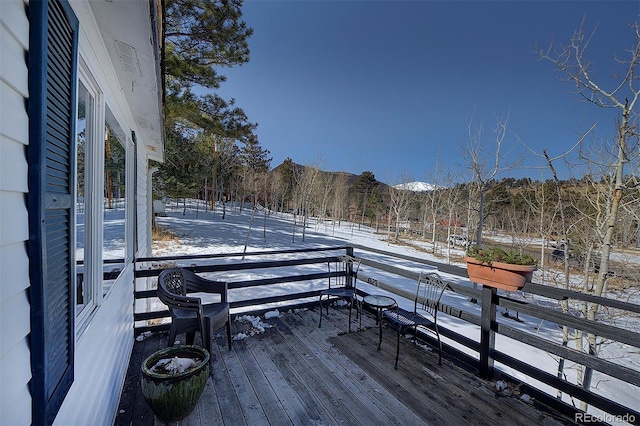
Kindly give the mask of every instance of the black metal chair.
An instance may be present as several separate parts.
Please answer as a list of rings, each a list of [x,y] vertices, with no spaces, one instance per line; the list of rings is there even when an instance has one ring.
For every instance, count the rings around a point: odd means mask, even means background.
[[[421,326],[425,328],[435,335],[437,339],[439,350],[439,365],[442,365],[442,344],[438,328],[437,317],[441,298],[447,286],[438,274],[434,273],[430,273],[424,274],[421,272],[418,279],[413,311],[409,311],[402,308],[391,309],[383,311],[383,317],[395,325],[397,330],[397,345],[395,367],[397,369],[399,356],[400,342],[400,337],[403,331],[412,327],[414,328],[414,344],[417,339],[417,329]],[[418,302],[421,306],[421,312],[418,314]]]
[[[229,349],[231,349],[231,325],[227,292],[227,283],[209,280],[201,277],[191,271],[181,268],[169,268],[161,272],[158,279],[157,294],[160,300],[168,306],[171,316],[171,324],[168,342],[169,347],[173,345],[178,334],[186,333],[186,344],[193,345],[196,330],[200,332],[204,348],[211,352],[211,339],[214,333],[225,324]],[[220,295],[220,301],[215,303],[201,304],[201,298],[189,296],[190,293],[207,293]]]
[[[331,266],[332,261],[328,263],[329,275],[329,285],[327,289],[321,291],[319,299],[320,313],[319,327],[321,328],[323,312],[323,299],[326,298],[329,302],[333,299],[338,299],[345,300],[349,306],[349,332],[351,332],[351,314],[353,306],[359,303],[356,290],[357,274],[361,260],[348,255],[344,255],[338,257],[333,273]],[[331,276],[335,276],[335,281],[332,287]],[[358,317],[359,311],[356,305],[356,318]],[[328,314],[329,303],[327,303],[326,308]]]

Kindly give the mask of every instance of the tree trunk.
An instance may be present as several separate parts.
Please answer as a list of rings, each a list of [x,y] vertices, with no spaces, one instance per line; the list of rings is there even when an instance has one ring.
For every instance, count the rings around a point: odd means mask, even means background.
[[[595,296],[601,296],[604,292],[609,270],[609,262],[610,258],[612,241],[616,222],[618,218],[619,207],[622,199],[624,185],[623,180],[627,138],[631,136],[633,131],[629,126],[629,116],[631,112],[628,108],[628,100],[622,115],[622,121],[618,127],[618,153],[617,160],[615,164],[615,182],[613,198],[608,216],[607,227],[602,246],[602,252],[600,260],[600,267],[594,290]],[[589,354],[597,355],[597,346],[596,337],[593,333],[588,333],[587,338]],[[590,389],[592,374],[592,369],[586,366],[583,381],[583,389]],[[595,321],[597,313],[598,305],[591,303],[587,311],[587,319]]]

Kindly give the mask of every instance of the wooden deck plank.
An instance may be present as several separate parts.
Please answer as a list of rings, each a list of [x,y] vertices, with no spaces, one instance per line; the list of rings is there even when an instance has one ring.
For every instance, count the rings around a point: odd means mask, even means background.
[[[427,397],[419,402],[415,390],[407,387],[408,383],[393,369],[390,356],[385,359],[383,351],[377,351],[377,326],[371,329],[349,334],[347,339],[344,335],[329,339],[338,349],[350,358],[379,383],[388,390],[424,421],[431,424],[454,424],[446,413],[438,415],[437,410],[430,408],[431,404]]]
[[[131,424],[145,426],[154,424],[154,416],[152,411],[144,399],[140,382],[141,378],[141,367],[144,360],[153,353],[166,345],[167,339],[166,334],[161,334],[159,338],[151,339],[145,339],[134,344],[134,350],[129,364],[134,368],[129,368],[130,388],[133,395],[132,399],[133,403],[129,408],[133,411],[130,413],[125,410],[125,417],[131,416]],[[119,423],[117,419],[115,424],[123,425],[129,423]]]
[[[214,425],[220,425],[225,423],[219,406],[217,401],[216,388],[213,379],[210,378],[207,382],[202,396],[199,401],[194,412],[189,417],[193,418],[192,424],[205,426]]]
[[[369,407],[371,414],[385,424],[404,425],[410,424],[415,425],[421,424],[422,420],[409,410],[391,394],[374,381],[362,370],[327,340],[328,337],[335,336],[335,332],[332,328],[332,320],[323,324],[323,328],[318,328],[314,322],[307,317],[314,313],[303,312],[296,316],[288,315],[282,320],[289,324],[292,332],[307,344],[316,354],[319,360],[332,370],[341,382],[348,386],[354,396],[364,405]]]
[[[463,416],[469,415],[474,424],[494,424],[496,417],[509,424],[529,424],[541,420],[536,416],[539,412],[516,398],[497,397],[494,391],[489,388],[489,383],[472,375],[467,371],[443,362],[442,366],[437,365],[437,349],[426,351],[415,345],[408,339],[401,337],[401,345],[399,369],[406,371],[406,375],[415,387],[424,386],[425,381],[429,381],[431,387],[436,387],[440,390],[436,394],[440,399],[440,405],[456,411]],[[388,345],[388,349],[394,351],[396,346],[396,336],[390,328],[387,337],[384,343]],[[427,373],[426,377],[417,382],[414,372],[422,370]],[[414,352],[403,357],[403,350]],[[447,380],[442,379],[445,375]]]
[[[176,422],[165,423],[156,418],[154,424],[158,426],[199,426],[218,425],[223,424],[223,419],[221,409],[218,403],[218,397],[214,383],[214,378],[216,373],[215,369],[220,367],[220,348],[215,341],[212,341],[210,357],[210,372],[208,380],[206,381],[204,390],[193,411],[186,417]],[[202,343],[198,334],[194,344],[199,345]]]
[[[495,424],[496,419],[509,424],[526,425],[550,418],[514,398],[496,398],[495,394],[487,388],[487,383],[444,360],[442,366],[437,365],[437,351],[427,351],[413,344],[409,339],[401,338],[400,360],[398,370],[392,369],[395,360],[396,336],[392,329],[385,327],[381,351],[376,351],[378,330],[374,328],[357,334],[343,335],[330,340],[351,357],[377,380],[390,389],[398,389],[398,397],[408,406],[419,413],[425,420],[455,425],[462,424],[487,425]]]
[[[405,409],[418,416],[422,422],[434,424],[446,424],[443,418],[434,414],[421,404],[415,407],[411,404],[415,403],[415,397],[394,377],[393,363],[390,364],[391,354],[385,344],[381,351],[377,351],[379,326],[375,324],[375,317],[364,311],[362,321],[363,330],[353,333],[338,333],[345,338],[355,339],[354,345],[346,348],[336,345],[340,351],[351,358],[353,362],[373,377],[382,388],[388,390],[404,405]],[[383,344],[389,336],[389,330],[383,330]],[[331,344],[335,344],[335,336],[327,338]],[[392,354],[395,358],[395,347]],[[407,400],[411,403],[407,406]]]
[[[484,403],[477,404],[475,399],[468,400],[467,396],[476,390],[476,383],[464,383],[461,390],[458,384],[459,382],[451,377],[455,371],[453,367],[444,361],[442,366],[438,365],[436,352],[422,349],[412,343],[409,339],[401,338],[400,359],[397,372],[402,379],[402,386],[415,391],[415,397],[422,401],[429,400],[429,408],[453,424],[461,424],[465,422],[476,425],[487,425],[483,413]],[[391,369],[395,361],[395,353],[397,341],[397,334],[387,327],[382,346],[384,351],[391,355],[386,357],[386,362],[391,363]],[[432,389],[439,389],[433,393]],[[447,380],[441,379],[446,376]]]
[[[310,424],[316,423],[319,424],[327,423],[332,424],[339,424],[330,417],[327,417],[326,411],[320,399],[320,396],[316,395],[316,389],[310,380],[311,387],[304,382],[307,379],[306,374],[300,375],[298,372],[306,370],[301,366],[299,361],[290,356],[290,352],[282,346],[284,342],[278,330],[270,329],[258,338],[266,355],[271,359],[283,378],[291,389],[296,393],[303,407],[303,413],[297,413],[296,418],[306,418]]]
[[[260,406],[264,413],[266,423],[273,425],[281,425],[290,424],[291,421],[265,374],[259,360],[255,356],[250,347],[245,340],[234,342],[235,350],[238,360],[242,367],[245,375],[257,398],[257,402]],[[250,421],[249,424],[256,424]]]
[[[222,358],[224,362],[224,367],[228,372],[231,384],[231,388],[235,393],[238,399],[241,403],[240,406],[245,420],[248,425],[257,425],[268,424],[267,418],[259,399],[244,368],[239,359],[239,353],[246,351],[246,346],[242,341],[238,341],[233,351],[221,350]]]
[[[476,408],[476,399],[467,400],[465,396],[466,392],[457,388],[456,383],[445,369],[447,364],[438,367],[435,355],[417,348],[412,344],[407,344],[405,339],[401,340],[401,360],[398,370],[394,370],[396,336],[386,328],[383,338],[381,350],[372,349],[380,356],[375,357],[369,352],[347,342],[349,348],[359,349],[359,356],[372,364],[375,369],[371,371],[376,379],[381,374],[381,381],[387,386],[402,389],[400,399],[413,409],[419,411],[422,415],[433,416],[437,416],[439,422],[453,425],[464,424],[485,425],[484,410]],[[365,340],[362,345],[376,346],[378,330],[373,329],[368,337],[361,334],[360,338]],[[417,365],[412,363],[412,359],[422,360]],[[465,390],[471,392],[469,384],[465,384]],[[438,380],[442,376],[447,376],[447,380]],[[431,363],[425,359],[430,358]],[[437,392],[432,391],[437,388]]]
[[[295,389],[290,386],[290,382],[285,379],[280,370],[271,357],[264,349],[260,339],[247,339],[247,346],[250,347],[255,358],[259,360],[259,364],[276,397],[282,405],[285,412],[292,424],[304,424],[305,420],[314,420],[311,413],[308,412],[300,396]],[[316,418],[320,419],[319,413]]]
[[[243,425],[247,425],[242,409],[242,402],[234,390],[233,384],[230,376],[230,372],[227,367],[224,354],[225,349],[216,344],[212,344],[212,353],[215,347],[216,358],[212,364],[211,377],[215,391],[216,400],[222,417],[226,424]],[[205,403],[208,399],[208,398],[205,399]]]
[[[428,401],[429,409],[446,420],[451,424],[461,424],[465,421],[484,426],[483,420],[473,408],[473,403],[465,400],[463,395],[455,385],[456,381],[447,378],[447,380],[442,379],[451,369],[449,364],[444,361],[441,367],[437,362],[437,355],[432,351],[425,350],[413,344],[410,340],[401,338],[400,359],[397,374],[401,384],[404,388],[411,389],[416,399],[423,402]],[[386,354],[385,361],[393,370],[397,340],[397,335],[392,329],[385,327],[381,352]],[[432,389],[438,389],[438,392],[433,392]]]
[[[331,359],[329,366],[319,358],[322,351],[315,351],[308,345],[309,339],[301,339],[295,334],[291,328],[287,327],[281,332],[297,356],[305,360],[309,369],[322,381],[316,385],[325,387],[327,391],[328,400],[335,401],[332,406],[332,410],[339,410],[343,408],[347,410],[349,415],[345,416],[345,420],[356,419],[360,420],[372,425],[382,425],[386,423],[382,419],[380,410],[372,410],[372,405],[367,403],[363,403],[356,395],[351,387],[347,385],[336,372],[343,368]],[[356,392],[362,391],[359,388]]]
[[[314,355],[294,336],[282,322],[277,321],[280,333],[273,335],[271,339],[274,344],[274,348],[281,353],[286,353],[289,359],[288,363],[296,376],[300,377],[303,384],[311,390],[316,404],[322,407],[324,422],[330,419],[337,424],[356,424],[358,419],[354,414],[349,403],[351,399],[349,395],[345,395],[343,388],[331,373],[322,369]],[[332,376],[330,381],[325,380],[327,375]]]
[[[364,313],[362,331],[356,331],[360,322],[354,319],[352,333],[348,333],[348,309],[332,307],[328,316],[323,314],[322,328],[318,328],[319,313],[317,308],[290,313],[268,320],[275,327],[266,329],[265,333],[234,342],[232,351],[227,350],[225,338],[217,338],[212,347],[211,377],[194,411],[177,425],[281,425],[394,424],[398,425],[439,424],[448,425],[501,423],[518,425],[543,424],[552,426],[572,423],[513,397],[497,397],[488,384],[444,355],[442,367],[437,364],[437,352],[421,349],[405,338],[401,339],[399,370],[394,370],[396,336],[393,330],[385,326],[382,349],[377,352],[378,330],[372,314]],[[135,343],[115,425],[165,425],[155,418],[141,395],[140,384],[140,366],[144,358],[166,345],[166,333],[158,333],[141,342]],[[234,332],[242,331],[240,323],[233,323]]]

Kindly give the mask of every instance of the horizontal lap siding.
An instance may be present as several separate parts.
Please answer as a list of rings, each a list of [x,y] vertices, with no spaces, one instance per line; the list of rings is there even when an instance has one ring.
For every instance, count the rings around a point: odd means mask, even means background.
[[[133,278],[132,264],[118,279],[107,296],[103,304],[97,311],[93,319],[76,344],[75,380],[56,418],[55,424],[110,425],[115,418],[117,406],[124,381],[134,340],[133,331],[133,305],[131,289]]]
[[[120,396],[124,382],[134,340],[133,329],[133,264],[128,264],[120,275],[80,336],[76,336],[75,357],[75,373],[74,382],[53,424],[111,425],[115,417]],[[97,29],[92,24],[91,8],[87,4],[71,2],[71,5],[80,22],[81,33],[87,36],[80,39],[81,52],[96,52],[96,57],[84,57],[89,71],[99,87],[105,91],[105,98],[115,117],[126,117],[129,112],[118,108],[127,104],[120,92],[106,92],[109,88],[114,87],[113,76],[103,74],[105,70],[113,69],[114,65],[109,63],[109,56]],[[148,233],[146,229],[146,174],[147,160],[144,154],[138,158],[138,178],[137,195],[138,220],[140,237],[139,243],[142,248],[147,244]],[[126,133],[135,129],[122,122],[122,126]],[[137,145],[146,148],[147,144],[144,140],[139,140]],[[133,187],[127,187],[125,192],[133,194]],[[126,235],[127,241],[132,241],[133,235]]]
[[[27,180],[27,162],[25,151],[28,144],[28,117],[25,106],[28,95],[28,76],[25,55],[28,44],[29,27],[24,4],[22,0],[2,0],[0,4],[0,49],[2,58],[0,68],[0,166],[0,343],[0,400],[3,404],[0,413],[0,424],[27,425],[31,423],[31,400],[28,385],[31,378],[30,355],[28,341],[30,330],[30,309],[27,292],[29,287],[28,258],[25,247],[29,232],[25,200],[28,189]]]

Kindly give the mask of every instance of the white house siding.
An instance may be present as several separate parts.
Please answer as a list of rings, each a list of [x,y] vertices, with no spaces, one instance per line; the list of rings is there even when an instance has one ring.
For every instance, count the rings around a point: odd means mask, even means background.
[[[26,248],[29,233],[25,198],[28,191],[27,179],[27,161],[25,152],[28,141],[28,118],[24,102],[28,95],[28,76],[25,55],[29,42],[28,34],[29,28],[23,0],[1,0],[0,5],[0,425],[27,425],[31,423],[31,400],[28,385],[31,378],[30,357],[28,338],[30,331],[30,310],[27,293],[29,285],[28,258]]]
[[[133,344],[133,265],[129,263],[116,281],[82,334],[76,338],[75,362],[75,376],[73,384],[55,420],[55,425],[109,425],[114,421]],[[101,90],[112,112],[127,136],[132,130],[138,135],[143,133],[137,126],[115,73],[115,68],[122,65],[112,63],[89,4],[85,2],[70,2],[80,22],[80,53]],[[146,142],[138,139],[138,200],[133,201],[138,204],[139,223],[141,217],[146,217]],[[146,246],[147,232],[139,228],[139,245]],[[135,237],[128,232],[126,239],[131,242]],[[128,194],[133,194],[133,188],[127,188]],[[133,157],[126,160],[133,163]]]
[[[29,385],[31,374],[29,342],[30,327],[29,282],[29,262],[26,246],[29,236],[26,196],[28,189],[28,169],[26,152],[29,141],[29,123],[25,104],[28,97],[28,71],[25,59],[29,44],[29,25],[24,0],[0,0],[0,425],[29,425],[32,421],[32,406]],[[55,420],[55,424],[94,425],[113,423],[133,343],[133,264],[128,264],[81,335],[76,335],[74,382]],[[80,53],[83,57],[117,120],[126,133],[133,131],[138,135],[137,206],[140,255],[146,255],[150,242],[148,183],[148,155],[158,159],[163,158],[157,141],[144,141],[145,129],[138,128],[115,71],[89,2],[71,0],[71,5],[80,22]],[[134,237],[130,232],[126,237],[129,242]],[[147,149],[154,146],[152,154]],[[141,0],[140,5],[149,4]]]
[[[113,423],[134,340],[132,326],[133,319],[131,283],[133,279],[132,265],[129,266],[108,294],[104,302],[83,334],[77,341],[76,351],[75,380],[53,424],[64,425],[109,425]]]
[[[148,170],[149,165],[149,161],[143,152],[147,150],[143,146],[139,151],[137,178],[137,190],[138,198],[135,200],[138,214],[137,220],[138,234],[139,237],[137,257],[145,257],[151,255],[151,229],[152,199],[151,186],[150,181],[151,177]]]
[[[116,282],[87,328],[77,341],[76,351],[75,380],[54,424],[65,425],[88,425],[113,424],[133,344],[133,297],[132,293],[133,267],[131,263]],[[138,162],[138,213],[140,253],[144,257],[150,236],[146,230],[147,216],[146,210],[147,196],[147,162],[144,158],[145,147],[141,147],[139,154],[142,158]]]

